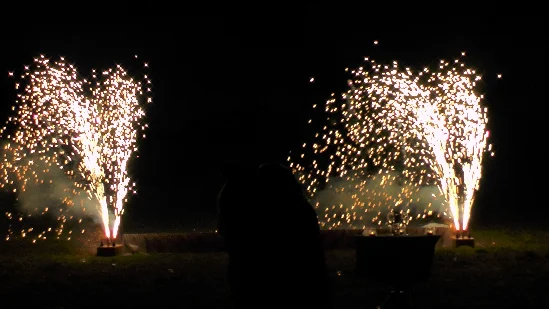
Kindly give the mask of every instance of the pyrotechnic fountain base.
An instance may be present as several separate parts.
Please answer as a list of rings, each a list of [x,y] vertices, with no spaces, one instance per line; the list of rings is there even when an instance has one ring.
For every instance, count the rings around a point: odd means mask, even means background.
[[[114,245],[99,246],[97,249],[97,256],[105,257],[109,257],[121,255],[123,252],[123,246],[118,244],[113,246]]]
[[[452,237],[452,239],[456,248],[463,246],[468,246],[472,248],[476,247],[475,246],[475,242],[474,238],[470,237]]]

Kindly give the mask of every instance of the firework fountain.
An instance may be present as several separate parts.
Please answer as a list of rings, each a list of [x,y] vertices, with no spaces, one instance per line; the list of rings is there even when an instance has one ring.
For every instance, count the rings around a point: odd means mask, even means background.
[[[465,67],[461,57],[451,62],[441,60],[435,70],[425,68],[417,74],[409,68],[401,68],[396,61],[389,65],[380,64],[366,57],[364,66],[350,71],[352,77],[348,82],[349,90],[338,99],[334,94],[326,103],[327,122],[311,144],[303,144],[303,151],[296,156],[291,155],[288,159],[295,172],[308,191],[319,212],[325,212],[320,217],[325,227],[334,228],[347,225],[364,228],[366,219],[375,224],[381,225],[384,212],[400,212],[409,216],[411,206],[422,202],[426,195],[421,193],[431,186],[436,187],[438,192],[431,192],[423,213],[413,214],[417,219],[435,213],[428,208],[439,198],[445,207],[442,214],[451,219],[457,232],[467,231],[475,193],[478,189],[484,153],[492,148],[487,143],[487,109],[480,105],[482,97],[476,94],[475,87],[480,78],[475,71]],[[339,204],[323,205],[320,201],[325,190],[331,190],[345,198],[338,197]]]
[[[8,120],[8,124],[2,131],[3,139],[7,140],[3,150],[2,169],[4,186],[15,186],[14,191],[25,191],[29,183],[48,183],[55,186],[52,180],[48,178],[49,170],[60,169],[71,182],[71,187],[64,190],[63,202],[67,207],[85,207],[85,202],[78,205],[74,202],[80,194],[85,194],[95,207],[103,227],[105,238],[113,244],[118,232],[128,192],[135,191],[135,183],[131,182],[128,172],[128,163],[136,149],[139,133],[148,126],[143,123],[145,110],[140,106],[139,98],[150,91],[150,81],[145,74],[143,81],[135,80],[120,66],[100,72],[93,70],[90,80],[82,79],[73,65],[66,63],[63,58],[55,62],[41,56],[33,60],[33,65],[26,67],[16,87],[19,92],[13,110],[17,113]],[[55,231],[60,234],[63,228],[62,224]],[[46,167],[38,172],[37,166]],[[67,219],[63,215],[63,224]],[[149,96],[146,101],[152,102]]]

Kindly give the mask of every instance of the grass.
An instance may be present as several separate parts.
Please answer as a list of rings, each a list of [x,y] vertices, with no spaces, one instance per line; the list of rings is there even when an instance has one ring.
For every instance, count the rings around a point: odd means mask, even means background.
[[[91,254],[89,248],[94,248],[84,236],[70,242],[50,240],[31,245],[27,242],[0,242],[0,308],[100,308],[171,307],[175,305],[179,308],[229,308],[230,296],[227,290],[225,274],[228,259],[224,252],[167,254],[141,254],[103,258]],[[549,308],[549,231],[539,230],[496,227],[474,230],[475,248],[466,247],[437,249],[430,281],[416,285],[409,293],[409,303],[417,308]],[[339,308],[373,308],[382,301],[387,292],[387,286],[356,276],[353,271],[356,259],[354,250],[338,249],[326,251],[327,261],[334,284],[334,297]]]

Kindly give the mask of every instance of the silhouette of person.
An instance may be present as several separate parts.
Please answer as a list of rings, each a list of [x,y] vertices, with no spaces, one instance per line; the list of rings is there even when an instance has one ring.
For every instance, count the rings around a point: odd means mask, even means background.
[[[256,168],[241,167],[232,170],[218,197],[219,216],[218,227],[219,232],[224,238],[229,256],[228,279],[235,308],[243,308],[303,306],[314,308],[332,308],[331,287],[326,268],[323,249],[321,245],[318,219],[314,208],[309,204],[291,170],[280,164],[268,163]]]
[[[222,172],[226,180],[218,196],[218,232],[223,238],[229,258],[229,263],[227,271],[227,278],[233,302],[235,308],[246,308],[251,306],[251,298],[247,296],[251,291],[249,284],[252,279],[244,273],[246,266],[249,262],[251,254],[249,251],[250,247],[250,234],[249,225],[256,200],[255,196],[258,190],[254,187],[256,183],[255,178],[257,178],[257,170],[245,164],[232,162],[225,162]]]
[[[331,287],[326,267],[324,252],[321,244],[319,223],[316,212],[303,193],[301,186],[289,168],[281,164],[275,163],[265,163],[260,166],[258,172],[258,182],[262,199],[261,207],[268,212],[264,221],[269,228],[265,229],[262,235],[265,244],[270,246],[268,257],[271,266],[267,271],[270,277],[277,282],[283,282],[281,286],[274,287],[279,291],[275,297],[281,307],[304,306],[308,308],[332,308]]]

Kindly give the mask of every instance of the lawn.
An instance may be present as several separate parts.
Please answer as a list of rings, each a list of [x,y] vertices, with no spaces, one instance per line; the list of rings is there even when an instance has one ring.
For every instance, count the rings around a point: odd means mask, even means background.
[[[69,242],[54,240],[32,244],[28,242],[12,241],[0,243],[0,308],[134,308],[138,307],[159,308],[176,306],[180,308],[230,308],[230,296],[227,290],[225,272],[228,260],[225,252],[189,253],[144,253],[113,257],[98,257],[89,252],[96,244],[86,243],[85,236]],[[508,228],[491,227],[475,230],[476,247],[437,248],[431,277],[428,282],[419,284],[409,291],[409,303],[415,308],[549,308],[549,232],[540,228]],[[385,298],[387,286],[356,276],[353,271],[356,260],[354,249],[333,249],[326,252],[327,263],[334,282],[334,297],[339,308],[373,308]]]

